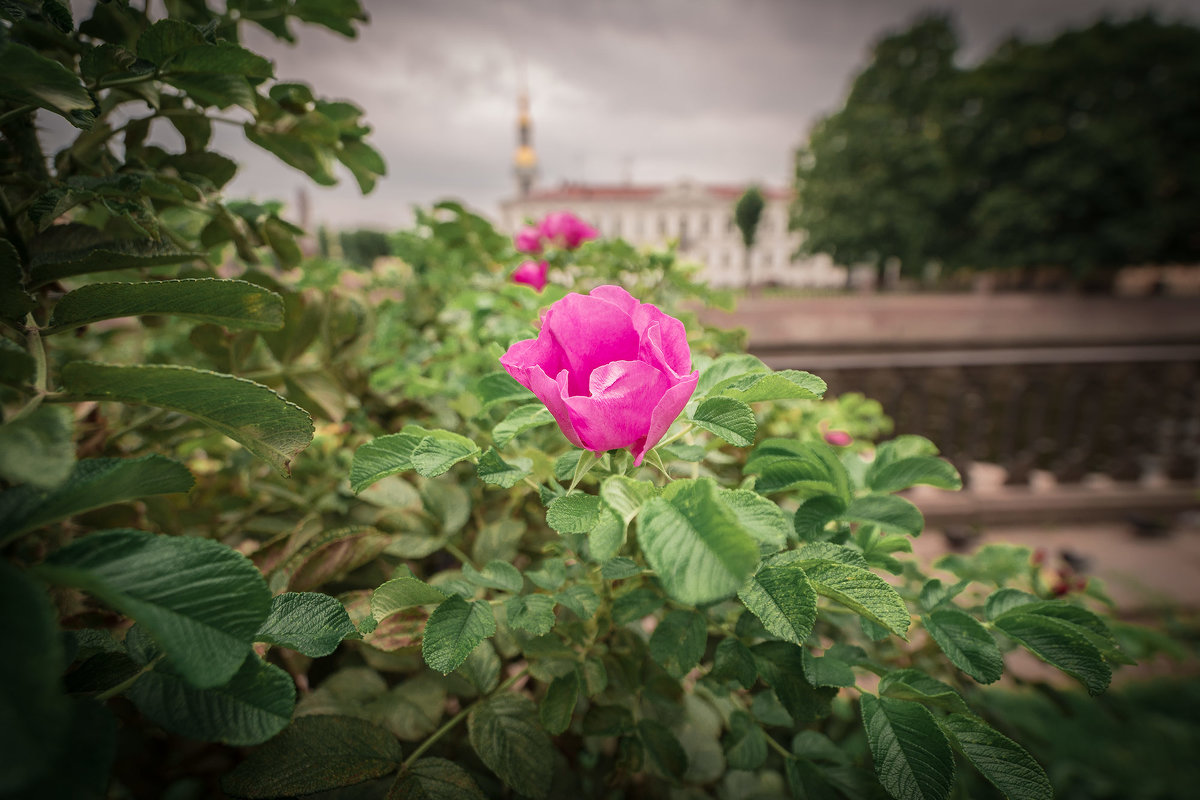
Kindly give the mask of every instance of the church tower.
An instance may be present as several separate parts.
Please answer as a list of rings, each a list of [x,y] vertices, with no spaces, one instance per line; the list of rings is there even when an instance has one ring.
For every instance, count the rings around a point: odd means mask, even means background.
[[[518,146],[514,155],[514,173],[517,180],[519,197],[525,197],[529,195],[537,172],[537,157],[532,145],[532,126],[529,108],[529,102],[527,92],[523,89],[518,97]]]

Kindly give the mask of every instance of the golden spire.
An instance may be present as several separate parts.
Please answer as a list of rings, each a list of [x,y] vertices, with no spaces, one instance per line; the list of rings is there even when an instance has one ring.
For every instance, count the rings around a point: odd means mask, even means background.
[[[517,178],[519,195],[526,196],[530,193],[537,170],[537,157],[532,145],[532,125],[527,92],[523,86],[518,96],[518,145],[514,155],[514,172]]]

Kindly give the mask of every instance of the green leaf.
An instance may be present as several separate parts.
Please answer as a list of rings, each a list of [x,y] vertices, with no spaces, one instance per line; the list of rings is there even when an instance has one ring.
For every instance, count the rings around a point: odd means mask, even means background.
[[[838,497],[831,495],[817,495],[804,501],[797,510],[794,519],[794,529],[798,537],[803,541],[819,541],[829,538],[832,534],[825,530],[827,525],[842,515],[847,505]]]
[[[344,638],[357,638],[357,630],[351,621],[344,607],[336,598],[320,593],[290,592],[273,597],[269,615],[255,636],[256,641],[289,648],[311,657],[322,657],[331,654]]]
[[[560,533],[588,533],[599,521],[601,502],[600,497],[580,492],[575,492],[555,498],[547,508],[546,521],[549,526]]]
[[[962,480],[954,466],[943,459],[930,456],[914,456],[890,462],[878,468],[874,461],[868,469],[866,476],[866,485],[875,492],[886,493],[899,491],[919,484],[928,485],[943,489],[956,490],[962,488]]]
[[[827,654],[821,657],[817,657],[805,649],[802,653],[804,673],[808,682],[816,687],[850,687],[855,685],[855,677],[850,665],[835,655]]]
[[[398,768],[402,759],[401,745],[390,732],[367,721],[353,717],[332,715],[300,716],[281,733],[253,752],[221,781],[224,791],[239,798],[264,799],[313,793],[353,785],[389,774]]]
[[[27,785],[50,767],[51,761],[68,733],[71,711],[60,684],[60,678],[66,666],[62,641],[56,626],[56,612],[44,589],[5,559],[0,559],[0,605],[5,611],[0,617],[0,647],[6,655],[0,662],[0,752],[5,753],[0,763],[0,793],[7,794]]]
[[[1120,649],[1104,621],[1097,615],[1083,607],[1061,600],[1043,601],[1031,595],[1025,595],[1031,602],[1011,602],[1003,613],[998,607],[1001,603],[993,603],[993,599],[1005,596],[1010,597],[1015,590],[1001,590],[988,598],[988,609],[989,617],[997,617],[1009,610],[1019,607],[1021,612],[1055,618],[1072,626],[1075,631],[1083,636],[1096,647],[1107,661],[1132,665],[1137,663]]]
[[[1093,696],[1103,693],[1111,680],[1111,670],[1098,649],[1070,623],[1057,618],[1026,612],[1020,607],[1002,615],[993,622],[994,627],[1021,644],[1036,656],[1080,681]]]
[[[523,587],[524,580],[519,570],[510,563],[497,560],[487,562],[481,571],[477,571],[469,564],[463,564],[463,573],[465,578],[473,584],[487,588],[492,588],[514,593],[519,593]]]
[[[550,739],[539,724],[537,709],[528,698],[512,693],[501,693],[474,707],[468,716],[468,734],[471,745],[485,765],[502,780],[505,785],[521,795],[543,799],[548,793],[553,775],[554,751]]]
[[[1052,800],[1054,794],[1052,786],[1044,770],[1023,747],[995,730],[980,718],[973,715],[960,713],[949,715],[939,720],[942,729],[982,775],[1009,798],[1024,800]]]
[[[26,484],[0,493],[0,543],[4,543],[21,534],[67,517],[97,508],[153,495],[190,491],[195,482],[191,473],[180,463],[159,455],[150,455],[135,459],[111,458],[77,460],[68,478],[51,492],[42,492]]]
[[[455,763],[440,758],[426,757],[418,760],[409,766],[396,781],[388,795],[388,800],[487,800],[470,775]]]
[[[47,109],[64,117],[77,127],[87,129],[91,127],[95,102],[76,74],[56,61],[41,55],[33,49],[12,41],[6,34],[0,42],[0,73],[6,77],[0,85],[0,97],[16,105],[32,105]]]
[[[420,439],[410,454],[412,466],[421,476],[429,478],[436,477],[448,471],[454,464],[477,455],[481,451],[470,439],[452,432],[438,429],[428,430],[416,425],[408,425],[401,431],[402,435],[416,436]]]
[[[649,641],[649,654],[670,676],[680,679],[698,665],[705,652],[707,641],[706,619],[703,614],[688,610],[672,610],[657,625]]]
[[[127,696],[145,716],[168,730],[185,737],[206,741],[216,741],[239,746],[258,744],[274,736],[290,724],[295,701],[295,686],[292,677],[275,665],[263,662],[251,652],[228,682],[211,688],[197,688],[173,670],[169,661],[160,663],[140,677],[127,692]]]
[[[762,545],[775,549],[781,548],[786,544],[791,527],[786,516],[776,503],[750,490],[744,489],[731,489],[718,493],[718,499],[731,510],[735,517],[748,533]]]
[[[498,424],[492,430],[493,441],[496,447],[504,447],[514,438],[527,430],[554,422],[554,418],[544,404],[538,402],[519,406],[511,412]]]
[[[803,498],[832,494],[848,505],[851,499],[849,476],[834,450],[824,442],[800,442],[783,439],[766,439],[754,448],[743,471],[758,476],[754,489],[764,494],[786,491],[793,492]]]
[[[924,519],[919,509],[909,501],[897,496],[888,494],[871,494],[853,500],[839,518],[847,521],[874,525],[884,531],[915,536],[920,534],[924,526]]]
[[[536,399],[532,392],[520,384],[505,371],[497,371],[483,376],[475,385],[474,390],[481,401],[485,409],[504,402],[521,401],[529,402]]]
[[[34,289],[67,277],[107,271],[177,265],[191,262],[205,257],[203,252],[182,251],[171,242],[147,239],[112,239],[102,232],[85,224],[53,225],[31,242],[30,288]]]
[[[291,462],[311,442],[314,430],[311,418],[299,407],[285,400],[267,387],[242,378],[181,366],[156,365],[118,366],[87,362],[72,362],[62,369],[62,383],[67,392],[85,399],[115,401],[163,408],[185,414],[237,441],[252,453],[272,465],[283,475],[289,475]]]
[[[578,700],[579,690],[579,679],[577,671],[573,670],[564,675],[558,676],[550,683],[539,707],[539,714],[542,725],[549,734],[554,735],[562,734],[568,729]]]
[[[955,766],[950,745],[930,712],[921,705],[908,701],[864,694],[861,698],[862,716],[874,762],[876,774],[884,788],[897,800],[947,800],[954,780]]]
[[[637,724],[637,734],[645,749],[646,755],[651,765],[665,777],[677,780],[681,779],[686,772],[689,764],[687,754],[671,730],[656,720],[642,717]]]
[[[504,461],[494,447],[489,447],[479,458],[477,469],[478,476],[483,482],[506,489],[510,488],[532,473],[533,463],[531,459],[522,457],[513,458],[511,463]]]
[[[804,758],[793,758],[785,760],[785,771],[792,795],[797,800],[837,800],[841,796],[836,792],[821,768]],[[847,793],[851,797],[858,796],[853,793]]]
[[[730,397],[748,403],[771,400],[800,399],[818,399],[824,395],[827,385],[822,379],[807,372],[795,370],[783,370],[769,373],[754,373],[725,380],[715,386],[709,393],[710,397],[718,395]]]
[[[723,739],[723,745],[729,769],[754,771],[759,769],[767,758],[767,746],[765,737],[761,728],[748,714],[742,711],[734,711],[729,717],[729,732]]]
[[[758,547],[753,537],[719,498],[717,485],[710,479],[674,481],[663,495],[648,502],[639,515],[639,543],[649,564],[656,571],[665,590],[674,600],[693,605],[717,600],[735,594],[759,562]]]
[[[171,75],[223,73],[240,75],[261,80],[274,77],[271,62],[265,58],[237,45],[227,42],[220,42],[216,44],[201,44],[189,47],[178,52],[171,58],[164,72]]]
[[[785,641],[802,644],[811,632],[816,619],[817,607],[816,594],[803,569],[795,565],[777,566],[764,566],[747,582],[738,595],[747,608],[760,620],[767,631]]]
[[[987,684],[998,680],[1003,672],[1004,665],[1002,656],[992,636],[982,624],[971,615],[957,608],[939,608],[922,617],[922,624],[953,664],[980,683]]]
[[[953,688],[921,671],[914,669],[900,669],[891,671],[882,677],[879,683],[878,690],[880,695],[919,702],[925,705],[935,705],[951,711],[967,711],[966,706],[961,697]]]
[[[708,366],[701,370],[695,394],[697,398],[707,396],[716,385],[751,374],[760,373],[768,373],[772,371],[758,358],[748,354],[733,353],[721,355]]]
[[[418,434],[403,432],[377,438],[358,447],[355,452],[351,463],[350,480],[352,490],[357,494],[383,478],[396,473],[413,469],[412,456],[421,439]]]
[[[19,325],[23,325],[28,312],[33,310],[37,305],[35,298],[24,290],[24,277],[22,272],[20,256],[11,242],[0,237],[0,318],[6,319]]]
[[[349,169],[359,185],[361,193],[365,195],[371,192],[375,186],[377,176],[382,176],[386,174],[386,165],[381,155],[373,148],[361,140],[343,140],[343,146],[335,151],[338,160]]]
[[[754,658],[750,651],[745,645],[735,638],[730,637],[721,640],[714,653],[714,665],[711,675],[720,680],[735,680],[745,688],[750,689],[757,680],[758,674]]]
[[[647,503],[660,493],[651,481],[635,479],[620,475],[614,475],[605,479],[600,485],[600,496],[611,509],[618,514],[627,526]]]
[[[626,542],[627,526],[618,514],[607,504],[602,502],[600,506],[598,518],[595,525],[588,533],[588,553],[591,560],[599,562],[609,562],[616,557]]]
[[[205,43],[204,34],[198,26],[178,19],[163,19],[153,24],[138,36],[136,48],[138,56],[161,67],[167,63],[171,57],[188,48]]]
[[[871,571],[846,564],[823,560],[802,562],[803,568],[816,592],[842,604],[856,613],[886,628],[898,636],[904,637],[911,621],[909,611],[895,589]]]
[[[753,410],[746,403],[729,397],[720,396],[709,398],[700,403],[692,416],[692,422],[698,426],[715,434],[735,446],[744,447],[752,444],[757,430],[757,424]]]
[[[826,716],[831,712],[831,701],[838,691],[832,688],[820,688],[812,686],[805,677],[803,649],[791,643],[776,641],[766,641],[758,644],[751,648],[758,672],[772,688],[777,698],[795,723],[813,722]]]
[[[275,155],[286,164],[303,172],[319,185],[332,186],[338,182],[333,172],[335,164],[330,150],[301,137],[296,131],[276,132],[247,123],[243,128],[247,139]],[[241,101],[241,85],[225,86],[226,92],[214,91],[205,93],[211,104],[224,107]],[[204,80],[222,80],[241,81],[252,100],[254,93],[245,79],[234,76],[204,76]],[[190,81],[180,88],[191,91],[197,87]],[[179,87],[181,79],[177,78],[172,82]]]
[[[115,609],[138,621],[172,660],[177,671],[196,687],[213,687],[224,683],[239,669],[271,607],[270,595],[261,573],[245,556],[213,540],[156,535],[136,530],[112,530],[90,534],[51,554],[35,571],[48,582],[82,588]]]
[[[545,635],[552,630],[556,621],[554,613],[555,602],[553,596],[535,593],[511,598],[504,603],[509,627],[526,631],[536,636]]]
[[[1001,588],[989,595],[985,603],[985,615],[988,620],[993,620],[1015,608],[1040,602],[1040,598],[1027,592],[1013,588]]]
[[[66,294],[56,305],[45,333],[54,333],[75,328],[101,320],[140,315],[171,315],[232,328],[255,330],[277,330],[283,326],[283,305],[281,297],[277,294],[245,281],[212,279],[189,279],[126,283],[99,283],[86,285]]]
[[[617,557],[606,562],[602,565],[601,572],[602,577],[608,580],[614,581],[632,577],[641,573],[641,567],[631,559],[623,557]]]
[[[924,437],[916,435],[902,435],[888,441],[880,443],[876,449],[875,457],[871,465],[871,469],[878,471],[898,461],[914,457],[937,456],[939,451],[936,445]]]
[[[443,674],[448,674],[458,668],[482,640],[493,635],[496,629],[494,616],[488,603],[469,603],[456,595],[446,599],[434,610],[426,624],[422,642],[422,655],[427,665]]]
[[[72,413],[68,408],[43,404],[27,416],[17,418],[0,425],[0,476],[11,483],[27,483],[38,489],[51,490],[65,481],[70,475],[76,462],[73,438],[74,430]]]

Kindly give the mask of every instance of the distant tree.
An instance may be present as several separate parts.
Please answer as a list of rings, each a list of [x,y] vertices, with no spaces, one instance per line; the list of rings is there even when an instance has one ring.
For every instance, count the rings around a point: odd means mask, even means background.
[[[735,205],[734,214],[735,221],[740,231],[744,247],[744,273],[747,285],[752,286],[751,255],[755,243],[757,231],[765,205],[765,201],[761,190],[756,186],[750,186],[739,198]]]
[[[391,254],[391,250],[388,235],[380,231],[367,229],[343,231],[339,235],[339,240],[344,260],[369,270],[377,258]]]
[[[875,46],[870,64],[856,79],[843,109],[819,121],[796,156],[796,198],[792,207],[791,226],[806,233],[800,250],[809,254],[826,253],[843,264],[871,264],[880,270],[889,259],[899,258],[904,273],[915,274],[940,253],[954,210],[950,206],[953,185],[951,165],[941,139],[939,116],[942,99],[958,72],[953,63],[958,39],[948,17],[941,15],[923,17],[909,30],[884,38]]]

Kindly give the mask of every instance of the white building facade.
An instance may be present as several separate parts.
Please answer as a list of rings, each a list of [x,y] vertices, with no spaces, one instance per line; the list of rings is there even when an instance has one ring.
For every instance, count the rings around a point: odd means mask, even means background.
[[[712,286],[731,287],[762,286],[817,287],[840,288],[846,285],[846,270],[824,255],[798,259],[792,258],[802,239],[802,234],[788,230],[788,206],[791,200],[790,191],[763,189],[765,203],[747,273],[744,246],[734,218],[734,205],[746,187],[704,185],[688,181],[663,186],[627,185],[601,185],[566,183],[555,189],[534,189],[525,195],[501,202],[501,226],[511,233],[553,211],[570,211],[598,229],[603,237],[622,238],[637,246],[662,247],[674,240],[682,258],[704,264],[703,278]]]

